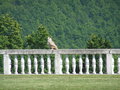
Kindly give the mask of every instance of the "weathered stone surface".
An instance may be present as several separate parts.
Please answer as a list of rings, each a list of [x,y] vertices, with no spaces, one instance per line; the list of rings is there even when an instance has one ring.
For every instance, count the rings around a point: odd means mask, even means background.
[[[105,54],[109,53],[114,54],[120,54],[120,49],[60,49],[56,50],[48,49],[10,49],[8,50],[0,50],[0,54],[6,54],[4,53],[11,54],[53,54],[57,53],[62,54]]]
[[[13,55],[19,55],[19,54],[23,56],[26,55],[34,55],[38,54],[41,55],[45,54],[48,55],[52,54],[55,55],[55,74],[62,74],[62,62],[61,55],[65,54],[66,55],[77,55],[75,54],[79,55],[86,54],[88,57],[88,54],[94,55],[97,54],[101,54],[99,55],[105,54],[106,56],[106,64],[107,74],[112,74],[114,73],[113,68],[113,62],[114,62],[112,58],[113,58],[112,55],[115,54],[120,54],[120,49],[60,49],[56,50],[48,49],[11,49],[7,50],[0,50],[0,54],[3,54],[4,64],[4,74],[11,74],[11,61],[9,55],[15,54]],[[67,72],[65,73],[69,74],[69,65],[68,67],[69,63],[69,58],[67,57],[68,60],[66,62],[66,66]],[[76,66],[74,62],[76,62],[75,59],[73,63],[72,63],[74,71],[74,75],[75,73],[75,71],[76,67],[75,69]],[[86,62],[87,70],[87,74],[89,74],[89,64],[88,67]],[[44,67],[41,63],[42,66],[41,67],[43,72],[40,74],[44,74]],[[51,69],[51,67],[48,61],[48,68]],[[101,69],[101,73],[102,71],[102,63],[100,67]],[[117,73],[120,73],[120,67],[117,68],[119,69],[119,72]],[[49,69],[49,74],[51,74],[50,70]],[[88,63],[89,61],[89,57],[87,61]],[[118,67],[119,66],[120,66],[120,65],[119,63]],[[31,73],[30,69],[29,72]],[[42,60],[43,62],[45,61],[43,60]],[[120,60],[117,61],[119,62]],[[36,71],[37,73],[37,68]],[[118,58],[119,60],[120,58]],[[95,57],[94,58],[95,60]],[[102,60],[102,57],[101,58]],[[82,58],[81,59],[82,61]],[[17,70],[16,71],[17,73]],[[95,70],[94,71],[95,73]]]

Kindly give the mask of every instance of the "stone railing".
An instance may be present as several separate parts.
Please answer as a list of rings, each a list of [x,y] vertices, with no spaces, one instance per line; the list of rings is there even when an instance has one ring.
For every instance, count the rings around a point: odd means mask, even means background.
[[[61,49],[57,50],[37,49],[27,49],[21,50],[15,49],[13,50],[0,50],[0,54],[4,55],[3,56],[3,62],[4,74],[120,74],[120,59],[119,55],[120,53],[120,49]]]

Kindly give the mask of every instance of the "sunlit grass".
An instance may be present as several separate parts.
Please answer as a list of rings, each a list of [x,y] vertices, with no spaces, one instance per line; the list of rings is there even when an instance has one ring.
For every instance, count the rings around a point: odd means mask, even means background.
[[[0,90],[116,90],[120,89],[120,75],[0,75]]]

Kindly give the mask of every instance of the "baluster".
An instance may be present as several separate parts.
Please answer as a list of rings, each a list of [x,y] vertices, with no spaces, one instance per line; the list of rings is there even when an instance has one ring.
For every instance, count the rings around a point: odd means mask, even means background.
[[[75,55],[73,55],[72,58],[72,62],[73,74],[76,74],[76,64]]]
[[[48,74],[51,74],[51,64],[50,55],[47,55],[47,62],[48,70]]]
[[[24,69],[25,69],[24,62],[25,64],[24,59],[23,55],[21,55],[21,56],[21,70],[22,70],[21,74],[25,74]]]
[[[89,74],[89,59],[87,54],[86,57],[86,74]]]
[[[80,69],[79,74],[83,74],[82,69],[83,67],[82,56],[81,54],[79,57],[79,71]]]
[[[66,61],[65,59],[66,62],[66,66],[65,64],[66,68],[66,74],[69,74],[69,60],[68,55],[66,55]]]
[[[93,55],[92,63],[93,69],[93,74],[96,74],[96,62],[95,55]]]
[[[38,73],[37,67],[38,69],[37,57],[38,56],[34,55],[34,62],[35,74],[39,74]]]
[[[14,63],[15,69],[15,74],[18,74],[18,62],[17,55],[15,55]]]
[[[118,58],[118,74],[120,74],[120,55]]]
[[[63,67],[62,62],[62,58],[60,54],[60,74],[64,74],[62,72],[62,65]]]
[[[42,54],[41,57],[41,74],[44,74],[44,59]]]
[[[28,55],[28,74],[31,74],[31,62],[30,55]]]
[[[114,74],[114,59],[112,55],[112,74]]]
[[[99,74],[103,74],[102,70],[103,68],[103,64],[102,55],[100,53],[99,60]]]

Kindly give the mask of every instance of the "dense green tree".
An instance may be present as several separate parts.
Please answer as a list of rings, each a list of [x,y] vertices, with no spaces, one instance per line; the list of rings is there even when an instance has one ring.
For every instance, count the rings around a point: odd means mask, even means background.
[[[102,37],[95,34],[92,34],[90,38],[91,39],[87,41],[87,48],[91,49],[100,48],[111,48],[112,47],[110,41],[103,38]]]
[[[27,36],[26,35],[25,48],[32,49],[48,49],[47,39],[48,39],[49,34],[47,30],[47,28],[42,25],[39,25],[38,30],[37,30],[33,32]],[[44,57],[45,62],[47,62],[47,57],[45,54]],[[45,71],[46,73],[47,69],[45,66]],[[32,71],[34,71],[34,69],[32,66]],[[44,64],[47,66],[47,63]],[[42,68],[40,67],[38,66],[38,68]],[[38,57],[40,57],[39,55]],[[32,62],[33,64],[33,61]]]
[[[106,39],[100,36],[100,35],[93,34],[89,37],[91,38],[87,41],[87,48],[90,49],[104,49],[102,48],[107,49],[112,47],[112,46],[109,40]],[[103,59],[103,72],[106,72],[106,63],[105,65],[106,61],[106,55],[102,55]],[[99,66],[99,55],[95,55],[96,57],[96,65]],[[93,56],[89,55],[90,62],[92,65],[92,57]],[[96,67],[96,71],[98,74],[99,70],[99,67]],[[92,72],[92,66],[90,66],[90,72]]]
[[[120,29],[120,9],[119,0],[0,0],[0,14],[10,13],[22,26],[23,28],[23,34],[26,36],[35,30],[37,30],[37,25],[41,24],[45,25],[49,30],[50,35],[54,38],[54,40],[60,49],[61,48],[86,48],[86,42],[89,38],[89,36],[93,33],[99,34],[104,38],[105,38],[111,42],[113,47],[116,48],[120,48]]]
[[[39,29],[26,37],[26,46],[27,48],[36,49],[44,49],[48,48],[47,42],[48,34],[49,36],[47,29],[42,25],[41,25],[37,28]]]
[[[10,15],[6,14],[7,15],[0,15],[0,49],[19,49],[23,48],[23,40],[21,35],[21,31],[22,31],[21,27],[16,20],[13,19]],[[3,72],[3,59],[1,58],[3,58],[1,54],[0,57],[0,73]]]
[[[0,49],[18,49],[23,47],[23,42],[21,34],[22,29],[21,28],[17,21],[12,18],[11,16],[6,14],[7,15],[1,15],[0,18]]]

